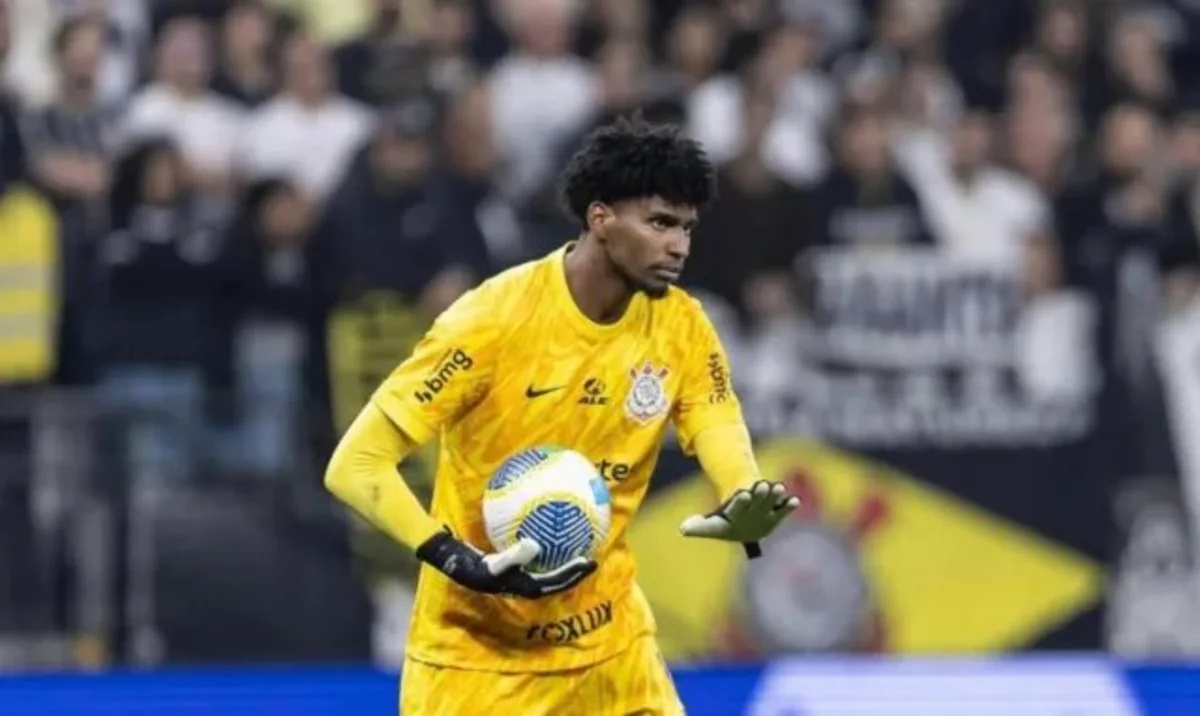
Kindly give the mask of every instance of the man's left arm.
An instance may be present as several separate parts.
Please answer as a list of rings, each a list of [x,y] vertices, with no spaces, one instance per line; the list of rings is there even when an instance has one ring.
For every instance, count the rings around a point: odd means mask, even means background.
[[[679,396],[674,406],[672,416],[676,426],[681,447],[688,454],[694,454],[718,493],[721,503],[713,512],[690,516],[680,525],[684,536],[709,538],[742,543],[751,559],[761,554],[759,543],[799,505],[798,499],[788,495],[783,484],[763,479],[754,456],[751,439],[731,379],[727,355],[712,324],[697,305],[697,316],[686,345],[690,346]]]

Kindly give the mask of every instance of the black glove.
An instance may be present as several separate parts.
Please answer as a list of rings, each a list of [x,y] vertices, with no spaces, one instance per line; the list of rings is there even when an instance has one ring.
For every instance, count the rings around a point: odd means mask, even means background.
[[[419,546],[416,552],[417,558],[437,569],[459,585],[480,593],[536,599],[569,589],[597,569],[597,562],[580,557],[550,572],[535,574],[527,573],[521,568],[534,560],[540,552],[540,547],[532,540],[522,539],[504,551],[486,555],[446,531],[437,534]]]

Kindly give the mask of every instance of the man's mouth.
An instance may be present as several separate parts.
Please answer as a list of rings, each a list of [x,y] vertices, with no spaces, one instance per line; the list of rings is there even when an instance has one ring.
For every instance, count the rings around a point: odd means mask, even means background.
[[[658,266],[653,269],[655,276],[662,280],[672,282],[677,281],[682,273],[682,266]]]

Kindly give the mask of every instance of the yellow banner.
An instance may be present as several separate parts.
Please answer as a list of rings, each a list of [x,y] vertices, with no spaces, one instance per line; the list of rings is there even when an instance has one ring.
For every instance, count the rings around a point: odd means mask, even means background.
[[[787,481],[806,502],[799,514],[772,537],[762,558],[748,563],[739,548],[680,538],[677,526],[687,514],[711,509],[715,497],[701,474],[650,497],[630,531],[629,540],[639,558],[639,579],[659,618],[660,642],[669,660],[825,650],[935,654],[1002,652],[1019,648],[1098,602],[1104,585],[1101,565],[1063,546],[885,466],[810,442],[786,440],[768,444],[758,452],[764,475]]]

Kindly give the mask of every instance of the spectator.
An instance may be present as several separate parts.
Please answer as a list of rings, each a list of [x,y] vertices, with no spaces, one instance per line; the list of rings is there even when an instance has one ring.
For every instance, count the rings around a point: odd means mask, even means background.
[[[353,155],[370,132],[373,118],[366,107],[339,94],[333,83],[333,71],[328,51],[308,37],[296,34],[284,46],[283,92],[254,112],[242,140],[241,157],[245,171],[251,178],[282,177],[295,184],[312,199],[321,201],[336,187]]]
[[[1002,154],[1008,167],[1032,181],[1044,195],[1053,200],[1060,194],[1069,178],[1074,158],[1074,127],[1064,107],[1057,105],[1047,106],[1017,104],[1010,107],[1003,118]]]
[[[1008,107],[1014,110],[1032,108],[1041,112],[1057,111],[1067,114],[1074,122],[1078,122],[1078,107],[1074,89],[1067,83],[1066,78],[1051,65],[1038,55],[1025,52],[1013,58],[1008,70],[1007,83]]]
[[[177,479],[186,475],[190,452],[200,434],[200,411],[206,375],[227,359],[218,352],[214,295],[219,284],[214,265],[220,250],[221,232],[195,198],[181,154],[166,140],[153,140],[135,146],[117,167],[111,199],[112,230],[99,248],[105,293],[100,350],[99,396],[121,425],[119,449],[136,475],[148,479]]]
[[[164,136],[170,137],[182,152],[192,179],[199,189],[213,191],[225,191],[231,187],[237,139],[243,127],[243,116],[238,107],[208,89],[212,68],[209,30],[203,22],[190,16],[169,20],[162,31],[157,44],[153,81],[134,96],[124,121],[123,134],[127,145],[143,139]]]
[[[421,40],[426,54],[426,84],[436,94],[443,97],[453,96],[464,90],[478,78],[479,72],[471,55],[471,43],[475,30],[476,17],[473,7],[467,0],[435,0]]]
[[[576,46],[582,55],[595,60],[600,50],[611,43],[617,41],[639,46],[647,52],[651,51],[649,34],[651,23],[650,11],[645,3],[635,0],[601,0],[589,4],[583,16]]]
[[[74,8],[63,15],[67,18],[80,17],[101,24],[106,28],[104,50],[102,57],[98,83],[101,101],[110,104],[121,104],[127,100],[141,80],[140,71],[143,63],[149,26],[149,18],[144,0],[74,0],[65,4]]]
[[[497,146],[506,175],[501,184],[513,199],[524,200],[542,187],[556,168],[556,148],[582,128],[591,117],[599,100],[599,81],[592,68],[570,52],[575,16],[572,11],[574,5],[566,0],[506,0],[504,17],[516,44],[515,49],[496,66],[490,77],[493,120]]]
[[[1035,27],[1035,49],[1054,71],[1078,90],[1081,111],[1092,121],[1103,108],[1104,98],[1097,96],[1097,89],[1103,86],[1103,77],[1090,50],[1090,25],[1089,4],[1078,0],[1054,0],[1044,4]]]
[[[97,88],[101,102],[112,105],[123,103],[138,84],[148,28],[145,3],[140,0],[12,0],[21,31],[14,39],[13,62],[8,74],[14,88],[31,104],[43,104],[50,101],[56,90],[56,78],[54,68],[53,36],[57,27],[66,20],[88,20],[104,27]]]
[[[714,77],[696,89],[688,101],[688,131],[704,145],[715,161],[728,162],[741,150],[743,128],[741,124],[743,99],[747,93],[766,92],[778,95],[776,113],[762,148],[764,160],[774,173],[795,184],[805,186],[818,182],[827,170],[828,159],[821,138],[822,124],[832,110],[832,95],[825,92],[828,88],[807,73],[814,59],[812,38],[804,28],[784,27],[771,34],[762,50],[750,63],[742,80],[728,75]]]
[[[101,101],[98,83],[106,31],[105,26],[85,16],[65,21],[54,35],[54,54],[57,73],[57,91],[49,104],[26,114],[22,123],[33,178],[54,202],[59,215],[60,241],[59,250],[62,290],[59,379],[72,384],[89,380],[91,358],[87,345],[93,298],[94,248],[103,231],[114,144],[120,113]]]
[[[460,95],[451,106],[445,126],[445,172],[447,185],[454,205],[459,207],[462,214],[479,235],[495,268],[507,267],[532,257],[514,207],[502,196],[495,183],[497,159],[491,123],[491,102],[487,85],[481,82]]]
[[[842,118],[837,142],[838,164],[818,189],[816,200],[817,216],[815,220],[816,242],[821,245],[874,248],[927,244],[932,242],[922,206],[915,191],[894,166],[889,155],[886,120],[882,114],[869,110],[855,110]]]
[[[232,236],[224,243],[220,266],[224,286],[221,292],[223,321],[220,338],[231,346],[222,354],[230,357],[240,428],[235,435],[236,441],[225,451],[236,470],[273,475],[300,468],[301,445],[300,420],[315,370],[319,370],[318,357],[324,324],[321,292],[325,282],[322,262],[314,257],[310,245],[311,213],[298,190],[285,181],[266,179],[247,189]]]
[[[1050,206],[1031,181],[993,165],[994,118],[984,111],[976,109],[962,115],[945,143],[940,135],[927,130],[917,130],[900,140],[897,150],[907,177],[918,192],[935,239],[949,254],[1000,266],[1019,267],[1025,247],[1047,235],[1051,223]]]
[[[1158,164],[1162,127],[1153,112],[1139,105],[1118,104],[1105,115],[1098,140],[1099,170],[1094,177],[1065,193],[1057,205],[1058,233],[1063,244],[1068,281],[1092,294],[1099,308],[1100,321],[1094,337],[1100,364],[1111,373],[1117,370],[1120,380],[1133,378],[1147,367],[1142,351],[1147,344],[1142,334],[1152,323],[1142,311],[1151,310],[1143,303],[1157,288],[1146,289],[1154,283],[1159,258],[1167,239],[1167,205]]]
[[[278,87],[272,47],[274,38],[274,17],[266,7],[253,0],[241,0],[230,7],[223,19],[221,25],[219,69],[212,83],[215,92],[248,108],[254,108],[268,100]]]
[[[682,12],[672,27],[667,43],[667,55],[671,75],[669,86],[685,96],[689,95],[704,83],[714,77],[719,71],[727,42],[726,30],[718,13],[703,5],[690,5]]]
[[[1175,87],[1164,48],[1150,19],[1132,11],[1123,11],[1115,22],[1109,40],[1109,72],[1108,103],[1127,101],[1141,103],[1161,113],[1172,109],[1175,98]]]
[[[835,63],[833,70],[835,76],[841,79],[851,104],[879,108],[889,97],[907,62],[917,60],[926,65],[940,65],[938,34],[942,21],[943,4],[916,0],[884,0],[871,44],[862,52],[844,57]],[[940,94],[958,93],[957,87],[947,78],[935,90]]]
[[[432,153],[427,143],[435,126],[434,108],[426,101],[418,98],[388,111],[370,144],[361,153],[327,208],[319,239],[331,264],[337,268],[334,278],[337,298],[353,298],[372,290],[388,290],[435,316],[488,272],[486,250],[459,208],[449,203],[451,194],[433,172]]]
[[[51,103],[42,109],[28,113],[23,124],[24,138],[35,178],[64,209],[98,203],[108,191],[113,138],[117,116],[113,108],[103,106],[98,95],[98,81],[100,62],[105,41],[105,27],[91,19],[67,20],[54,34],[53,51],[57,73],[57,91]]]
[[[737,72],[759,54],[764,38],[770,31],[777,19],[774,12],[776,5],[768,0],[722,0],[715,5],[720,8],[722,23],[726,26],[728,34],[728,43],[723,60],[722,69],[727,72]]]
[[[401,22],[402,1],[398,0],[370,0],[373,10],[372,19],[365,33],[338,48],[336,54],[337,82],[347,97],[378,108],[426,87],[425,65],[419,48],[412,38],[405,35]]]
[[[734,160],[719,169],[717,198],[696,229],[688,264],[688,285],[717,296],[736,308],[744,322],[758,327],[793,310],[793,265],[810,238],[806,233],[811,225],[810,198],[774,174],[764,162],[762,146],[777,111],[775,100],[770,94],[761,92],[749,96],[742,121],[745,137],[741,150]]]

